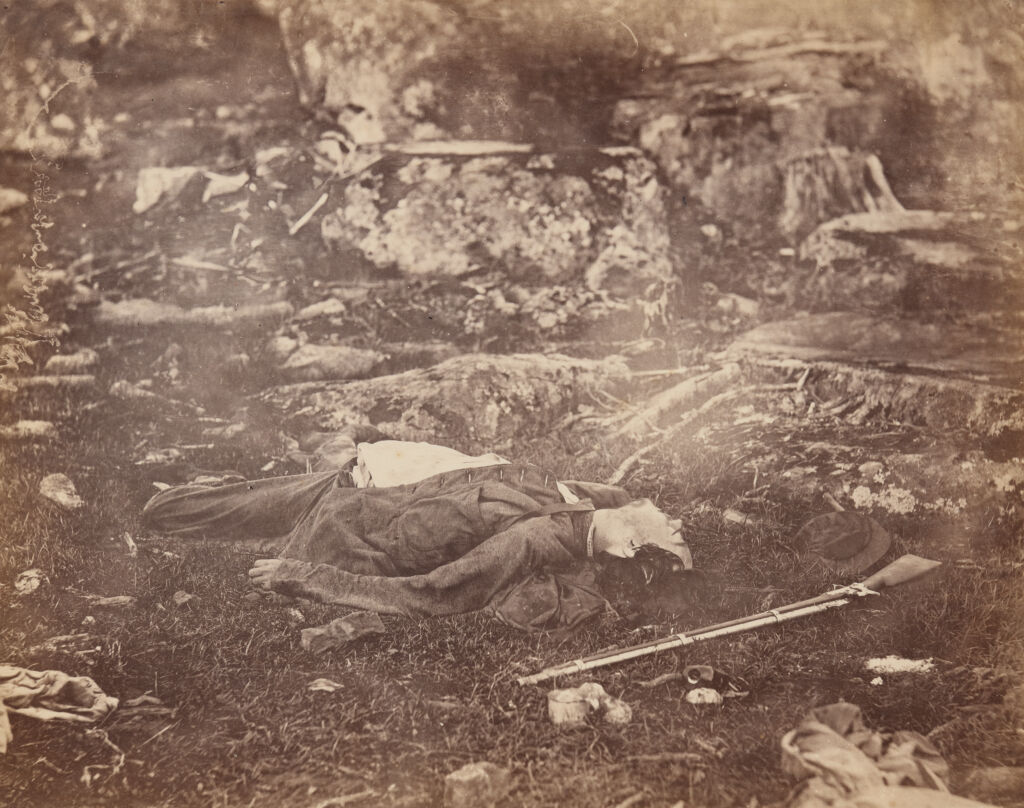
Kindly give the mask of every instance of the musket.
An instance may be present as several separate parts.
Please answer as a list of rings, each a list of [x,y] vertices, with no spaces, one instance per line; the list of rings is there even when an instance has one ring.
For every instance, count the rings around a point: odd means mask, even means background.
[[[909,554],[897,559],[863,581],[836,588],[820,595],[781,607],[620,649],[613,649],[547,668],[535,674],[519,677],[516,682],[521,685],[534,684],[560,676],[576,673],[621,662],[710,639],[775,624],[845,606],[855,598],[879,594],[879,590],[900,585],[920,577],[938,567],[941,563]]]

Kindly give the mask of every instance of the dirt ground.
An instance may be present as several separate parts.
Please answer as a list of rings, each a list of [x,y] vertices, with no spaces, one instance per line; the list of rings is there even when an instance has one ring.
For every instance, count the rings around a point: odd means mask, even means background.
[[[683,520],[694,559],[708,579],[667,603],[637,597],[567,637],[523,634],[481,614],[419,620],[384,617],[387,632],[319,656],[300,648],[299,633],[351,610],[253,593],[245,574],[259,554],[250,549],[154,536],[140,527],[140,510],[155,487],[229,469],[250,478],[305,471],[297,439],[318,427],[309,413],[281,412],[257,393],[281,381],[267,346],[280,324],[262,316],[226,327],[213,323],[112,324],[96,316],[101,304],[144,298],[189,307],[287,304],[291,313],[336,293],[348,302],[344,321],[313,317],[305,334],[388,355],[375,374],[399,372],[470,351],[560,353],[579,358],[627,357],[633,376],[604,396],[580,397],[561,425],[500,446],[460,443],[466,451],[494,449],[570,478],[603,480],[651,440],[609,434],[684,369],[707,365],[754,321],[721,304],[720,290],[758,297],[764,280],[729,246],[681,286],[688,298],[652,329],[635,310],[608,327],[550,330],[542,317],[502,319],[489,310],[465,327],[481,292],[457,281],[371,275],[364,266],[324,251],[317,227],[289,236],[289,226],[317,200],[310,162],[289,158],[290,214],[270,216],[261,196],[243,237],[263,240],[238,273],[222,271],[239,236],[222,213],[232,198],[206,203],[196,182],[151,215],[132,214],[139,170],[156,164],[201,166],[230,175],[270,146],[305,155],[323,125],[300,107],[275,24],[254,15],[187,46],[143,38],[97,69],[96,114],[110,123],[101,160],[58,160],[0,154],[0,185],[34,188],[33,203],[10,213],[0,236],[0,280],[11,303],[34,243],[46,246],[38,261],[68,272],[43,292],[42,305],[65,353],[96,351],[91,380],[0,390],[3,427],[21,420],[50,421],[57,432],[44,440],[6,439],[0,446],[0,641],[4,663],[89,676],[123,705],[97,726],[12,718],[14,740],[0,760],[0,803],[13,806],[430,806],[442,804],[445,776],[468,762],[488,760],[512,771],[512,788],[500,806],[757,806],[785,804],[797,782],[780,768],[779,739],[813,708],[842,700],[861,706],[867,725],[880,731],[913,730],[929,738],[948,763],[955,794],[982,768],[1023,766],[1024,516],[1020,485],[989,500],[953,471],[985,462],[1019,464],[1019,434],[979,442],[976,434],[907,423],[883,411],[849,421],[859,402],[799,369],[750,370],[732,397],[675,427],[663,424],[650,449],[624,472],[623,486]],[[522,687],[514,679],[553,663],[784,605],[848,581],[809,566],[791,542],[801,524],[828,509],[827,492],[876,516],[893,537],[893,555],[907,551],[943,561],[941,574],[839,611],[561,680],[561,686],[595,680],[632,706],[633,721],[562,730],[547,720],[546,686]],[[682,681],[655,679],[691,664],[710,664],[734,679],[745,694],[713,708],[688,704]],[[58,471],[71,477],[85,506],[71,511],[38,496],[40,479]],[[890,654],[934,662],[928,673],[873,676],[863,661]],[[760,296],[762,320],[807,307],[809,296]],[[41,569],[44,582],[27,596],[14,588],[21,571]],[[342,684],[334,693],[308,689],[321,676]],[[996,793],[995,805],[1024,805],[1020,793]],[[128,606],[95,605],[97,597],[132,597]],[[795,285],[810,289],[815,271],[800,268]],[[31,348],[40,365],[56,348],[42,343]],[[549,309],[584,305],[565,292]],[[921,467],[950,469],[940,484]],[[168,260],[168,256],[203,256],[199,264]],[[911,492],[923,507],[900,508]]]

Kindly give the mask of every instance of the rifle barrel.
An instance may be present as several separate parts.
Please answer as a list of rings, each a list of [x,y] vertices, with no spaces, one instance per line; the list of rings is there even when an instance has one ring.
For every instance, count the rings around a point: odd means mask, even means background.
[[[572,674],[714,638],[782,622],[844,606],[851,602],[849,598],[827,600],[797,608],[795,603],[790,608],[777,610],[712,626],[692,632],[686,632],[612,652],[579,659],[550,668],[529,676],[519,677],[516,682],[521,685],[535,684],[558,676]]]

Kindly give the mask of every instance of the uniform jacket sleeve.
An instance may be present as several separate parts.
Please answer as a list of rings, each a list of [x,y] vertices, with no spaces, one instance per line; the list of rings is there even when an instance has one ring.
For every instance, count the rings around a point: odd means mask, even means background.
[[[574,559],[570,549],[574,529],[569,515],[564,513],[523,520],[485,540],[464,555],[427,573],[402,577],[390,577],[354,574],[328,564],[313,565],[299,560],[285,559],[275,574],[272,589],[284,593],[384,613],[418,616],[452,614],[478,610],[486,606],[496,593],[536,570],[569,566]]]

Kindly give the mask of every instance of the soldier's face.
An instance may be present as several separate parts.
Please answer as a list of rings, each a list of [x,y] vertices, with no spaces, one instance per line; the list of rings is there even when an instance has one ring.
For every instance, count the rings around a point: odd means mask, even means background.
[[[693,564],[687,545],[681,536],[682,524],[681,520],[673,520],[655,506],[651,500],[645,498],[608,512],[608,535],[610,540],[604,550],[612,555],[624,558],[631,558],[642,544],[654,544],[672,553],[684,561],[688,568]]]

